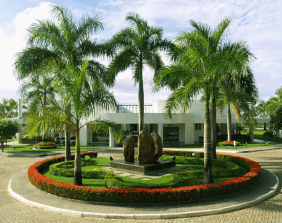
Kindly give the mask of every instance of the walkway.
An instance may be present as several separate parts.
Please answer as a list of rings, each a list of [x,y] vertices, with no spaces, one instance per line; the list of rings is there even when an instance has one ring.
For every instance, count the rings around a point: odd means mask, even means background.
[[[116,222],[148,222],[148,220],[135,220],[113,219],[99,219],[63,214],[56,212],[48,211],[26,205],[11,196],[8,191],[8,185],[11,178],[16,174],[27,168],[35,162],[47,158],[45,157],[20,157],[12,156],[10,157],[0,154],[0,169],[1,173],[0,190],[0,222]],[[168,220],[154,220],[151,222],[282,222],[282,211],[281,204],[282,196],[279,188],[279,193],[267,200],[248,208],[228,213],[208,216],[184,218]],[[261,166],[277,175],[280,181],[282,180],[282,166],[281,168],[282,149],[276,149],[274,150],[261,151],[246,153],[240,153],[235,155],[246,157],[254,160],[260,163]],[[117,157],[121,155],[120,151],[112,151],[109,153],[103,152],[99,152],[99,157],[108,157],[110,156]]]

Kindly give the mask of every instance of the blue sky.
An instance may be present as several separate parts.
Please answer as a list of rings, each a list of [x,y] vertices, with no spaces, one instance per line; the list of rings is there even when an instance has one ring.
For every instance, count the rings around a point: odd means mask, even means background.
[[[188,21],[191,19],[207,23],[213,27],[217,25],[222,18],[230,15],[234,17],[231,27],[231,33],[229,37],[230,41],[235,41],[242,40],[247,42],[252,52],[257,58],[252,67],[259,92],[260,99],[266,100],[275,95],[275,91],[282,86],[282,17],[281,13],[282,9],[282,1],[276,0],[231,0],[225,1],[221,0],[129,0],[63,1],[58,0],[52,1],[28,0],[0,0],[0,50],[0,100],[4,98],[8,99],[12,98],[17,99],[20,97],[18,91],[20,84],[16,79],[14,74],[13,65],[16,53],[22,51],[25,47],[25,43],[27,35],[26,30],[37,19],[41,20],[54,19],[50,13],[50,5],[54,4],[66,7],[72,11],[73,15],[79,19],[82,15],[86,13],[92,16],[98,14],[102,16],[105,28],[104,30],[96,34],[96,38],[107,40],[119,30],[130,25],[125,21],[125,17],[128,12],[139,13],[150,25],[163,27],[164,32],[164,36],[172,39],[182,31],[190,31],[190,27]],[[117,75],[116,84],[111,90],[120,104],[137,104],[138,100],[138,88],[133,85],[131,69]],[[144,72],[144,82],[145,104],[150,104],[157,100],[166,100],[171,91],[163,89],[156,93],[151,92],[151,84],[153,73],[149,68],[145,67]],[[100,61],[105,64],[109,62],[101,58]]]

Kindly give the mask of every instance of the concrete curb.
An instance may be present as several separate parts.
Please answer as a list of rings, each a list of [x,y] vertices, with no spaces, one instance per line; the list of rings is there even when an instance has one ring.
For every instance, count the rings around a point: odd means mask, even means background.
[[[152,219],[163,219],[182,218],[199,216],[212,215],[224,213],[241,209],[251,206],[260,202],[274,195],[277,191],[279,187],[279,180],[277,176],[268,170],[264,170],[271,174],[276,180],[275,184],[268,193],[265,194],[247,202],[244,202],[240,204],[232,205],[221,208],[210,209],[206,210],[195,211],[179,212],[175,213],[153,214],[125,214],[107,213],[103,213],[87,212],[71,210],[54,207],[35,202],[29,200],[25,198],[13,191],[11,187],[11,183],[14,178],[17,174],[13,176],[9,183],[9,191],[11,195],[20,201],[28,205],[44,209],[63,213],[95,218],[118,219],[140,219],[138,220],[145,219],[147,220]]]

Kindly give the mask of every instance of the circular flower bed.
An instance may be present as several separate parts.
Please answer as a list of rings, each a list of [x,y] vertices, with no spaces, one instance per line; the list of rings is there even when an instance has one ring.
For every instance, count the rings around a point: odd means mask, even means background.
[[[223,159],[231,161],[249,168],[249,172],[243,176],[230,180],[225,181],[218,183],[214,183],[195,186],[188,186],[176,188],[160,188],[152,189],[142,188],[120,189],[99,189],[80,186],[59,182],[44,176],[40,172],[50,165],[64,160],[64,156],[55,157],[40,161],[29,167],[28,174],[29,180],[31,184],[40,189],[45,191],[62,197],[83,200],[89,201],[104,202],[136,203],[148,203],[167,202],[188,201],[195,200],[222,195],[238,191],[242,189],[247,188],[257,181],[261,173],[261,168],[259,164],[246,158],[227,155],[217,155],[218,159]],[[185,155],[185,152],[179,151],[165,151],[170,154]],[[88,152],[86,153],[82,153],[82,157],[93,154],[93,152]]]
[[[34,145],[33,144],[33,148],[37,148],[38,145],[40,149],[53,149],[57,148],[57,145],[55,143],[51,142],[40,142],[38,143]]]

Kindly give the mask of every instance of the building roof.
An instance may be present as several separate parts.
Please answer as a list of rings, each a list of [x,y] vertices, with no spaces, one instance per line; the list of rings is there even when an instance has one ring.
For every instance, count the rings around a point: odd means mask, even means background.
[[[137,105],[118,105],[119,109],[118,109],[117,113],[139,113],[138,108],[140,107]],[[144,113],[155,113],[153,107],[153,105],[144,105]]]

